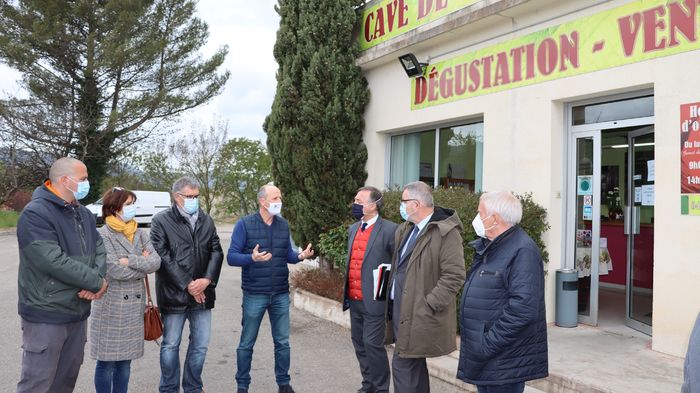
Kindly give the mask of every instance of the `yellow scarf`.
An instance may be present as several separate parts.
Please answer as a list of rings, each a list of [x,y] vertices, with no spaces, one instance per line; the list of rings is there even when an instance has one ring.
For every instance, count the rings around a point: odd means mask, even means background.
[[[133,244],[135,234],[137,230],[137,223],[135,220],[131,220],[128,222],[124,222],[116,216],[111,215],[105,218],[105,222],[110,228],[116,232],[121,233]]]

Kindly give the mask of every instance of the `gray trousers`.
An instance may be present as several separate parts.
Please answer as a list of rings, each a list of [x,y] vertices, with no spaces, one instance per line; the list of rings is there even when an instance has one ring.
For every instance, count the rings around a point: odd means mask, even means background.
[[[429,375],[425,358],[401,358],[394,353],[392,360],[392,368],[394,388],[394,393],[430,393],[430,388]]]
[[[370,393],[389,393],[390,371],[388,357],[384,345],[385,327],[384,314],[372,315],[368,313],[362,301],[350,301],[351,333],[352,341],[359,364],[361,373],[363,378],[361,391]]]
[[[68,324],[50,324],[26,322],[23,318],[21,322],[22,330],[22,345],[23,351],[22,360],[21,377],[17,387],[17,393],[71,393],[74,389],[84,355],[84,348],[87,336],[87,320]]]

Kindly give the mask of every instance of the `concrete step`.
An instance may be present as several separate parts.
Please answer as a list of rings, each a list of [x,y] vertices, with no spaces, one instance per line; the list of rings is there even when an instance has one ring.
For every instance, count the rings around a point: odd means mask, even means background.
[[[458,364],[459,351],[456,351],[447,356],[427,359],[427,362],[430,375],[461,388],[468,392],[477,392],[476,387],[473,385],[465,383],[455,377]],[[527,384],[524,393],[545,393],[545,392]]]

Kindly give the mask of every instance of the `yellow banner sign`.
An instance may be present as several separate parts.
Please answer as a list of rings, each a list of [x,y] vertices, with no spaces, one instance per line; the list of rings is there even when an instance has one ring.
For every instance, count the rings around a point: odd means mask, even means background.
[[[361,29],[358,35],[360,50],[365,50],[404,33],[449,14],[455,11],[475,3],[480,0],[382,0],[376,4],[363,10]]]
[[[482,95],[534,84],[698,49],[698,24],[700,17],[698,0],[638,0],[622,6],[571,22],[552,27],[506,42],[465,54],[428,66],[426,75],[412,79],[411,108],[415,110]]]

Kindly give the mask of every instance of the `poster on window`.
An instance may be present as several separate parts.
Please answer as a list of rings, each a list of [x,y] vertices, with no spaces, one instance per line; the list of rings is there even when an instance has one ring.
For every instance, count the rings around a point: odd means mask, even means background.
[[[681,214],[698,215],[698,210],[691,207],[691,201],[697,201],[700,194],[700,102],[681,105],[680,130],[681,140]]]

